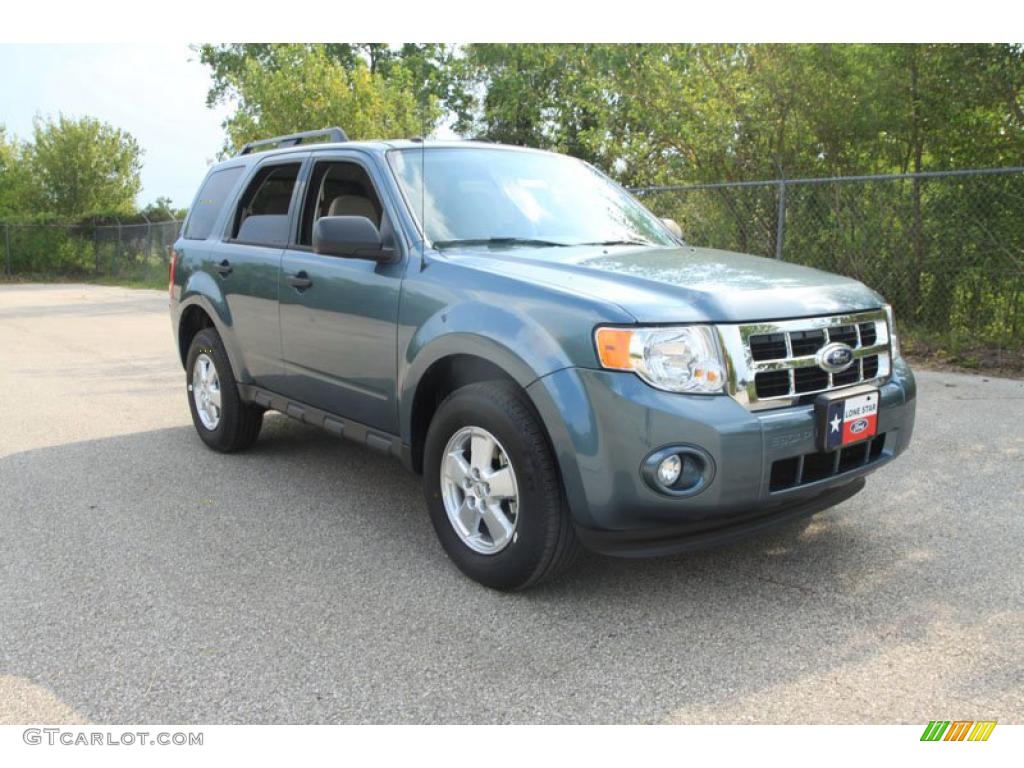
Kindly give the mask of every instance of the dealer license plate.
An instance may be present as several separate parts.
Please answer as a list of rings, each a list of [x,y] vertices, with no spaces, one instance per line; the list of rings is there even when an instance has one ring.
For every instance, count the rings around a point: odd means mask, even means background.
[[[842,396],[838,393],[829,393],[816,401],[816,408],[818,415],[819,445],[823,451],[830,451],[863,441],[876,435],[879,401],[879,393],[877,389],[859,389],[856,394],[846,393],[850,396]]]

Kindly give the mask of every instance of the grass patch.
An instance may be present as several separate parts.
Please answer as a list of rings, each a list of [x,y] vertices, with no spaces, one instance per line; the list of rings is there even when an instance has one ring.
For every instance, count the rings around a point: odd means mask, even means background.
[[[168,284],[166,275],[120,276],[98,275],[58,275],[42,273],[34,274],[0,275],[0,284],[43,283],[80,283],[131,288],[165,290]]]
[[[899,330],[903,352],[911,362],[925,368],[987,374],[1017,378],[1024,377],[1024,343],[1010,343],[980,342],[961,334],[931,332],[902,326]]]

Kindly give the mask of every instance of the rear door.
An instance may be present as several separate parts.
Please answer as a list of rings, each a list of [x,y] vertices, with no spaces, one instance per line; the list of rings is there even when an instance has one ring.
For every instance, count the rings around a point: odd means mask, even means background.
[[[309,153],[271,158],[255,166],[229,217],[224,237],[211,251],[210,272],[219,283],[230,313],[235,345],[244,369],[235,373],[243,381],[251,381],[275,390],[284,385],[280,327],[278,312],[278,280],[282,255],[295,227],[295,214],[301,198],[299,181]]]
[[[381,196],[382,185],[376,165],[354,150],[315,154],[311,160],[297,236],[283,255],[279,290],[281,333],[286,384],[285,395],[324,410],[391,433],[397,433],[396,384],[397,320],[401,282],[405,267],[404,258],[390,265],[368,260],[313,254],[311,232],[316,218],[326,215],[361,215],[371,219],[396,249],[401,246],[392,235],[392,220],[387,210],[392,203]]]

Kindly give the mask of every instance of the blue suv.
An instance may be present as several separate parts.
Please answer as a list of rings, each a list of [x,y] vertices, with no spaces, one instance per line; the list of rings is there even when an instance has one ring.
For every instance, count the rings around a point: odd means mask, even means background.
[[[208,171],[173,250],[170,271],[171,314],[196,431],[209,448],[230,453],[254,443],[268,408],[393,455],[421,477],[429,513],[443,548],[461,570],[484,585],[505,590],[526,588],[565,569],[581,547],[627,557],[668,554],[724,542],[831,507],[861,490],[868,475],[903,452],[912,438],[916,391],[913,375],[901,356],[891,310],[877,293],[857,281],[789,263],[687,245],[673,222],[659,219],[610,179],[584,162],[553,153],[476,142],[348,141],[340,128],[257,141]]]

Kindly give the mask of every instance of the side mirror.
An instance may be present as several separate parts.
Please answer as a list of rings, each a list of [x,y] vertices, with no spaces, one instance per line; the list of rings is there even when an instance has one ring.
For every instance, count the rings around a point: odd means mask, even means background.
[[[676,221],[670,218],[662,218],[662,221],[672,234],[681,240],[683,237],[682,229]]]
[[[384,245],[381,234],[377,227],[370,219],[360,216],[326,216],[318,219],[315,224],[312,239],[314,253],[349,258],[367,259],[385,263],[393,261],[396,255],[395,249]]]

